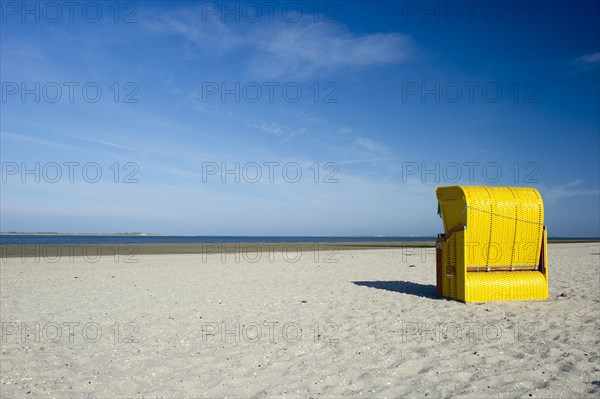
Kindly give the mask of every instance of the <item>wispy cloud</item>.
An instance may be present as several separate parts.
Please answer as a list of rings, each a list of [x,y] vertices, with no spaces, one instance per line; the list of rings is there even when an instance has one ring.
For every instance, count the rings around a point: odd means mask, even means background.
[[[238,46],[245,44],[248,40],[229,25],[222,22],[217,18],[203,16],[199,8],[187,7],[184,9],[173,9],[169,11],[162,10],[155,14],[149,13],[142,19],[142,26],[155,33],[162,34],[173,34],[182,36],[187,40],[186,47],[192,57],[194,52],[210,51],[211,54],[216,55],[234,50]]]
[[[600,52],[595,52],[597,53],[592,53],[583,55],[578,57],[573,60],[569,61],[567,64],[569,72],[573,74],[586,73],[584,72],[595,71],[600,65]]]
[[[67,133],[56,133],[55,137],[67,140],[71,143],[78,141],[88,142],[122,150],[131,151],[136,152],[138,149],[134,146],[127,145],[120,143],[118,139],[114,137],[110,137],[106,139],[100,139]],[[0,136],[4,139],[9,139],[28,142],[43,145],[70,149],[79,148],[75,146],[69,145],[56,140],[48,140],[23,134],[18,134],[1,131]]]
[[[376,155],[385,156],[389,155],[389,151],[386,146],[367,137],[356,137],[355,143],[360,149],[366,152],[371,153]]]
[[[48,60],[45,54],[42,49],[28,45],[23,44],[23,46],[18,48],[19,49],[15,53],[24,58],[28,58],[37,62],[41,62],[45,63],[49,61]]]
[[[596,53],[584,55],[576,59],[576,62],[580,64],[600,64],[600,52],[596,52]]]
[[[84,141],[109,147],[127,151],[137,152],[139,150],[135,146],[125,145],[118,142],[115,138],[104,139],[97,139],[89,137],[82,137],[68,134],[67,136],[73,139],[78,140]]]
[[[144,25],[150,30],[160,34],[172,34],[184,36],[186,43],[183,49],[188,57],[199,57],[208,53],[213,56],[236,55],[236,62],[245,63],[245,70],[262,77],[275,78],[283,77],[306,78],[318,72],[336,70],[340,68],[357,68],[398,63],[412,59],[416,52],[416,45],[410,37],[397,33],[372,33],[359,35],[351,32],[344,24],[286,23],[282,21],[271,21],[253,24],[224,24],[216,17],[207,17],[199,12],[185,11],[172,11],[168,14],[162,13],[146,20]],[[247,51],[246,56],[239,56],[242,51]]]
[[[583,181],[582,179],[578,179],[571,182],[564,184],[545,188],[541,187],[540,189],[545,200],[549,202],[554,202],[559,201],[563,199],[575,197],[590,196],[600,196],[600,189],[592,189],[578,188],[582,185]]]
[[[395,170],[395,156],[389,147],[385,144],[365,134],[357,132],[347,126],[335,128],[327,138],[327,142],[331,151],[339,157],[336,162],[340,165],[348,165],[368,164],[379,167],[384,166],[386,170],[391,171]],[[325,141],[320,144],[324,145]]]
[[[68,148],[70,147],[57,142],[21,134],[16,134],[3,131],[0,134],[0,138],[4,140],[8,139],[11,140],[23,141],[42,145],[47,146],[51,146],[64,148]]]
[[[260,51],[260,56],[253,59],[251,63],[253,69],[274,77],[291,76],[303,77],[310,76],[318,72],[342,68],[355,68],[400,63],[413,57],[415,45],[409,37],[396,33],[375,33],[363,35],[356,35],[349,31],[344,25],[336,24],[309,24],[307,25],[275,25],[268,36],[262,37],[258,36],[254,44]]]
[[[339,129],[338,132],[338,136],[348,143],[352,148],[353,152],[363,158],[368,159],[387,159],[392,153],[386,145],[371,138],[363,134],[358,133],[349,127],[346,126]]]
[[[287,141],[291,140],[297,133],[301,133],[305,131],[303,127],[296,129],[291,128],[288,126],[279,124],[275,122],[266,122],[262,121],[264,122],[255,123],[251,125],[256,128],[273,136],[279,137]]]

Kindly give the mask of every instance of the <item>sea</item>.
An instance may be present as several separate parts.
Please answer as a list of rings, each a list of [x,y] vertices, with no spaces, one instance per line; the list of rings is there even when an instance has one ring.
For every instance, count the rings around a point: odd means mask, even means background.
[[[136,235],[73,235],[51,234],[47,235],[37,234],[33,235],[21,234],[1,234],[0,239],[0,245],[47,244],[65,245],[106,244],[112,245],[121,244],[183,244],[206,243],[285,243],[322,242],[326,243],[335,242],[430,242],[436,241],[434,236],[423,237],[357,236],[352,237],[346,236],[180,236]]]

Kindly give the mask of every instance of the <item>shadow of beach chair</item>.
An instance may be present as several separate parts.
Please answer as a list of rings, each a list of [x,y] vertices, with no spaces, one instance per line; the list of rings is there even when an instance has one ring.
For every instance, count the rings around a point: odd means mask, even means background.
[[[447,186],[435,188],[439,205],[438,212],[443,221],[444,233],[436,238],[436,282],[438,295],[465,302],[481,302],[497,300],[539,300],[548,299],[547,235],[544,223],[544,210],[542,198],[537,189],[526,187]]]

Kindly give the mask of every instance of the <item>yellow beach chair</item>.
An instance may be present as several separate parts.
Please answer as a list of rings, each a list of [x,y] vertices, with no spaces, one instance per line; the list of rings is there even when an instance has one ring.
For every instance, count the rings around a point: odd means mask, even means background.
[[[480,302],[498,300],[540,300],[548,298],[547,234],[544,224],[544,210],[541,196],[535,188],[523,187],[449,186],[435,188],[439,205],[438,212],[443,220],[444,232],[436,238],[437,295],[465,302]]]

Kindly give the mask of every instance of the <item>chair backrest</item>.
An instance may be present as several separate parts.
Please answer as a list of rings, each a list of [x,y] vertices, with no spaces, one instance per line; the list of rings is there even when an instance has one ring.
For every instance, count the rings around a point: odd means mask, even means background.
[[[457,225],[466,225],[464,233],[464,251],[465,267],[500,268],[512,267],[517,268],[524,267],[529,268],[538,266],[543,237],[544,219],[544,211],[542,197],[536,189],[529,187],[449,186],[436,188],[436,193],[440,207],[445,233]]]

